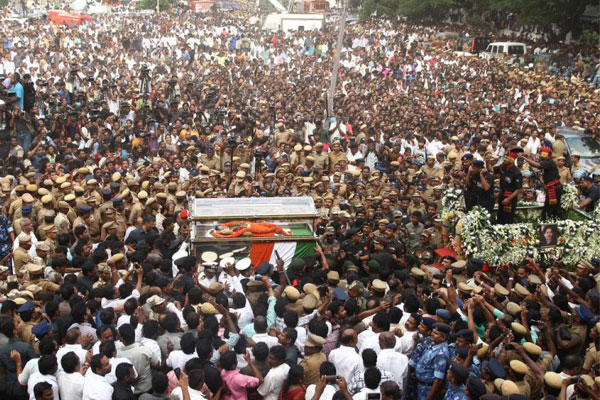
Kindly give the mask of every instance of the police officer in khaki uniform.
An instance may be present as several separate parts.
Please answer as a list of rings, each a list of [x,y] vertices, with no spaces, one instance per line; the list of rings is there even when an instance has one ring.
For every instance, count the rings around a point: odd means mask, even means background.
[[[46,239],[46,232],[45,228],[51,225],[54,225],[54,222],[56,214],[54,210],[46,209],[42,209],[39,214],[43,215],[43,220],[39,225],[36,234],[37,238],[42,241]]]
[[[298,315],[300,317],[304,315],[304,310],[301,303],[298,302],[300,296],[300,292],[295,287],[291,286],[287,286],[284,290],[283,295],[288,299],[289,303],[286,307],[286,309],[296,312]]]
[[[49,247],[48,254],[50,256],[54,256],[56,248],[58,245],[57,238],[59,231],[56,225],[51,224],[44,227],[45,238],[44,243]]]
[[[85,196],[85,189],[78,185],[73,186],[73,191],[75,195],[75,208],[78,209],[83,205],[88,205],[87,198],[87,196]],[[91,196],[89,196],[93,198],[95,197]]]
[[[99,205],[102,201],[102,197],[100,193],[98,191],[97,180],[93,178],[87,181],[85,186],[86,192],[86,196],[92,196],[96,201]]]
[[[90,238],[95,242],[99,242],[100,240],[101,220],[97,212],[94,212],[93,207],[94,202],[90,205],[92,206],[92,210],[89,221],[88,222],[88,227],[90,235]]]
[[[91,218],[92,207],[91,207],[87,205],[82,205],[78,208],[79,212],[79,216],[74,220],[72,225],[73,227],[73,234],[76,227],[77,229],[77,226],[84,225],[89,231],[89,227],[90,223],[92,216]]]
[[[41,204],[37,198],[36,199],[38,187],[34,184],[30,184],[26,186],[26,192],[22,197],[22,205],[28,205],[32,206],[32,216],[37,216],[37,211],[41,208]],[[15,219],[19,218],[23,215],[21,213],[22,207],[16,209],[12,218]]]
[[[314,169],[317,171],[329,171],[329,158],[327,154],[323,150],[323,143],[319,142],[315,144],[314,149],[313,158],[314,156]]]
[[[8,283],[7,278],[8,278],[9,268],[6,266],[0,265],[0,292],[5,293],[6,293],[8,287]]]
[[[44,278],[44,266],[36,264],[30,263],[27,267],[27,271],[29,275],[29,285],[35,284],[40,287],[43,291],[47,291],[55,293],[59,291],[60,286],[56,283],[50,281]]]
[[[466,268],[467,262],[464,260],[460,260],[453,262],[451,265],[452,271],[452,275],[456,280],[457,284],[463,282],[461,283],[466,283],[467,279],[466,274]]]
[[[125,217],[123,213],[125,204],[123,198],[118,197],[111,200],[114,208],[114,221],[116,225],[117,231],[117,236],[119,240],[123,241],[127,228],[127,222]]]
[[[178,189],[178,186],[176,182],[169,182],[167,186],[167,197],[166,202],[169,206],[173,206],[174,207],[177,202],[176,199],[175,195]]]
[[[220,157],[215,154],[215,150],[213,146],[210,145],[205,147],[205,154],[200,155],[200,161],[203,166],[207,166],[210,170],[220,170]]]
[[[115,222],[114,221],[110,221],[103,224],[101,230],[101,239],[103,242],[106,238],[108,236],[117,234],[117,226]]]
[[[15,188],[15,192],[17,193],[18,197],[12,200],[8,209],[8,215],[9,219],[14,221],[14,215],[17,210],[25,203],[33,203],[33,198],[29,193],[24,193],[25,189],[23,185],[17,185]]]
[[[320,367],[323,362],[327,361],[327,357],[322,351],[322,347],[326,340],[322,337],[309,333],[304,345],[304,351],[305,357],[300,363],[304,370],[304,375],[303,384],[305,385],[318,384],[321,376],[320,371]],[[316,297],[313,295],[308,295],[305,297],[312,297],[316,302]]]
[[[106,188],[102,190],[102,202],[98,207],[97,209],[98,215],[102,216],[108,208],[113,208],[112,200],[111,202],[112,197],[112,193],[110,189]]]
[[[571,172],[569,168],[565,165],[565,158],[561,156],[556,159],[561,184],[567,184],[572,182],[573,181]]]
[[[45,242],[41,241],[36,243],[35,248],[36,246],[36,256],[32,257],[32,259],[31,263],[42,266],[42,267],[46,267],[47,263],[47,258],[50,248]]]
[[[434,155],[428,155],[426,162],[426,164],[421,167],[420,171],[426,174],[428,178],[430,178],[434,176],[440,177],[440,179],[443,175],[443,171],[441,167],[435,166],[436,161]]]
[[[110,266],[106,263],[99,263],[97,269],[98,267],[98,279],[93,285],[94,289],[99,287],[112,286],[112,275],[113,271],[112,271]]]
[[[19,241],[19,247],[15,250],[13,254],[14,266],[14,271],[18,277],[22,277],[25,273],[24,266],[31,262],[31,257],[28,252],[32,245],[31,238],[29,235],[23,234],[18,235]]]
[[[144,211],[144,205],[148,198],[148,194],[144,189],[138,193],[137,198],[138,196],[138,201],[134,203],[131,208],[131,212],[128,219],[128,225],[134,225],[138,218],[142,218]]]
[[[75,194],[71,193],[68,193],[62,200],[66,202],[69,207],[69,208],[66,213],[66,215],[71,225],[73,224],[77,217],[76,208],[77,210],[76,198]]]
[[[48,211],[54,212],[53,197],[52,195],[48,194],[47,195],[41,197],[42,208],[43,207],[37,215],[36,220],[38,226],[42,225],[46,216]]]
[[[186,192],[182,190],[176,192],[175,196],[176,202],[174,208],[174,213],[177,214],[182,211],[188,208],[186,196]]]

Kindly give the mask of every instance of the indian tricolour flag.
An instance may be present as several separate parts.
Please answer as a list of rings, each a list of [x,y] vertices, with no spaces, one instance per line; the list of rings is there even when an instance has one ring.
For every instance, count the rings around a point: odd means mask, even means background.
[[[276,251],[284,262],[284,266],[287,267],[293,259],[311,257],[315,255],[315,242],[311,241],[301,241],[297,242],[291,241],[276,242],[252,243],[249,256],[254,267],[258,266],[262,262],[267,261],[273,265],[277,264],[276,263],[277,258]],[[314,234],[309,229],[301,228],[291,228],[292,236],[310,236]],[[273,240],[277,240],[276,236]]]

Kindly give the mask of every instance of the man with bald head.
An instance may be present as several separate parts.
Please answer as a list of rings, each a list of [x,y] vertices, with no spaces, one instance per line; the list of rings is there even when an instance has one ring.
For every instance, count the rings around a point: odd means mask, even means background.
[[[379,336],[379,345],[381,350],[378,356],[377,367],[386,370],[390,371],[394,374],[395,380],[401,390],[403,390],[405,381],[408,375],[408,359],[406,355],[395,351],[396,339],[397,341],[395,334],[391,332],[382,332]]]
[[[329,357],[329,361],[333,363],[339,376],[342,376],[349,382],[352,375],[352,372],[356,366],[361,364],[362,361],[356,350],[357,336],[356,332],[352,329],[345,329],[342,333],[340,341],[340,347],[330,352]]]

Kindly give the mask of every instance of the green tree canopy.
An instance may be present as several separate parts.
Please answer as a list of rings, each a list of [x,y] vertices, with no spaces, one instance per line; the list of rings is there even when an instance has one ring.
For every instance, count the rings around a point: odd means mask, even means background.
[[[554,23],[558,25],[564,33],[571,31],[579,34],[581,26],[580,19],[588,5],[596,4],[597,0],[460,0],[363,0],[361,6],[360,13],[361,17],[366,18],[374,14],[380,16],[431,17],[442,17],[449,8],[461,8],[466,10],[473,16],[483,16],[487,13],[495,11],[511,12],[517,14],[519,23],[546,26]],[[361,0],[354,0],[351,5],[358,5]]]

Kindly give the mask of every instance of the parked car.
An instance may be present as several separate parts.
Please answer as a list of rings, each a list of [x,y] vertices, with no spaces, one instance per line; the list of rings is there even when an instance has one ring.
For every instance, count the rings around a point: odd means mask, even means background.
[[[569,160],[573,153],[576,153],[580,155],[580,160],[579,164],[587,168],[590,168],[594,166],[600,166],[600,142],[591,135],[585,133],[581,129],[565,127],[560,127],[557,129],[560,134],[564,136],[567,150],[569,154]]]
[[[487,48],[480,54],[484,58],[489,58],[494,57],[499,55],[503,55],[521,57],[527,53],[527,48],[524,43],[516,42],[493,42],[488,44]]]
[[[488,46],[491,41],[490,37],[479,37],[463,36],[457,40],[455,50],[463,52],[468,52],[472,54],[477,54],[487,49]]]

